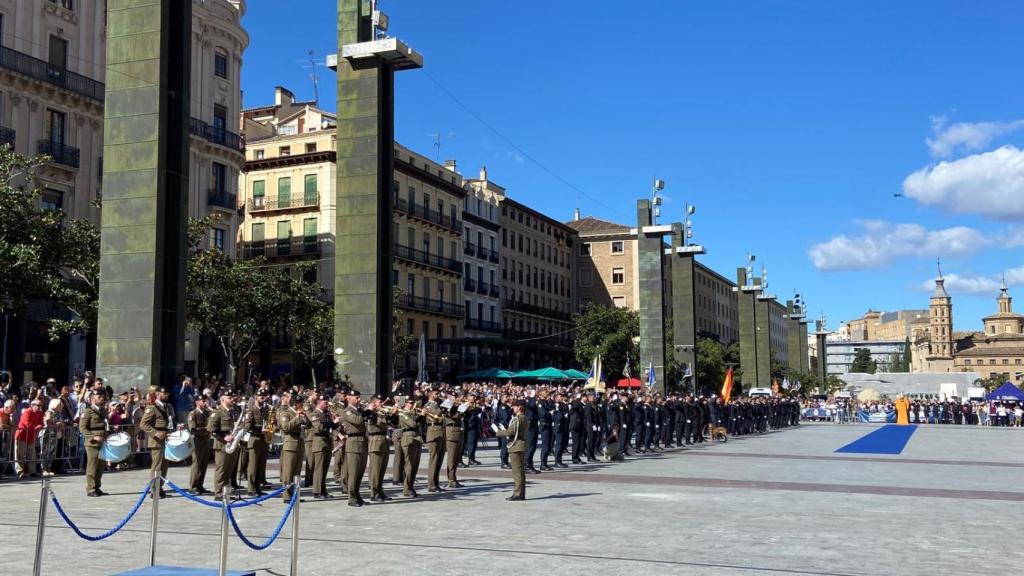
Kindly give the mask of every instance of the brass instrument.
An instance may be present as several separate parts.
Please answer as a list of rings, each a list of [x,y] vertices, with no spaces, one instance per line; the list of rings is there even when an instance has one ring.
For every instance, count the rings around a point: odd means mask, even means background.
[[[276,421],[278,406],[272,406],[267,419],[267,422],[264,427],[263,431],[264,439],[267,444],[272,444],[277,430],[277,421]]]
[[[231,454],[236,451],[242,438],[242,429],[244,421],[248,408],[247,402],[243,402],[243,406],[240,415],[235,424],[231,433],[232,441],[225,445],[224,450],[227,454]]]
[[[400,412],[400,410],[397,406],[391,405],[383,405],[373,410],[376,414],[388,417],[394,416]]]

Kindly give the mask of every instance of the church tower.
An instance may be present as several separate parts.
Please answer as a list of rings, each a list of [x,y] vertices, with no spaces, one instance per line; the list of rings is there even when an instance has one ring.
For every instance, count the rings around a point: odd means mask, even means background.
[[[935,281],[935,290],[930,299],[930,323],[929,327],[930,345],[929,360],[951,360],[953,356],[952,302],[950,296],[944,288],[944,280],[941,270],[941,266],[938,267],[938,275]]]

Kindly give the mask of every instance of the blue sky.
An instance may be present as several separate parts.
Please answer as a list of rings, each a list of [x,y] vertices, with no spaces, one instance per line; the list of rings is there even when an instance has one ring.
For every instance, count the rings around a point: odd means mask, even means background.
[[[396,138],[405,145],[433,157],[435,133],[441,134],[440,159],[454,157],[467,176],[486,164],[491,179],[507,188],[511,196],[565,221],[578,205],[584,214],[632,224],[636,198],[647,196],[654,175],[667,181],[665,219],[680,220],[685,202],[696,203],[695,238],[709,249],[704,261],[730,278],[750,251],[769,268],[770,289],[783,300],[800,290],[813,314],[826,313],[831,327],[868,309],[927,308],[928,291],[921,286],[935,276],[935,259],[941,255],[953,298],[956,330],[980,328],[981,317],[994,311],[1001,275],[1024,303],[1024,112],[1021,108],[1024,3],[1013,1],[660,1],[656,2],[445,0],[389,0],[381,5],[391,18],[391,32],[425,55],[425,70],[400,73],[397,79]],[[244,23],[252,36],[242,76],[246,107],[270,103],[275,85],[286,85],[301,98],[313,98],[307,50],[321,58],[336,50],[334,0],[302,0],[302,18],[286,17],[278,0],[250,0]],[[335,74],[320,68],[322,107],[334,110]]]

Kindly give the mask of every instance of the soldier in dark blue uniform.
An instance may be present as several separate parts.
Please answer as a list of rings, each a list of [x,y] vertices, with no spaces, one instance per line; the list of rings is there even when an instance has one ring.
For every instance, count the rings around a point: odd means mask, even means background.
[[[464,457],[468,460],[468,465],[478,465],[482,464],[476,458],[476,452],[480,435],[482,434],[483,418],[483,412],[478,404],[479,398],[473,395],[469,399],[470,405],[463,417],[463,422],[465,433]]]
[[[541,464],[540,469],[543,471],[553,471],[549,464],[549,460],[554,449],[554,436],[552,414],[554,407],[554,402],[548,398],[548,394],[547,390],[541,389],[538,394],[537,406],[538,414],[538,421],[540,426]]]
[[[569,422],[568,407],[564,400],[564,395],[558,392],[555,397],[550,414],[552,423],[555,467],[564,468],[568,467],[563,461],[563,455],[565,454],[568,443],[569,431]]]
[[[584,405],[578,394],[570,406],[569,411],[569,431],[572,437],[572,446],[571,463],[576,464],[583,464],[580,456],[584,447],[584,433],[586,429],[586,418],[584,412]]]
[[[503,427],[507,427],[512,419],[513,413],[510,403],[510,398],[507,394],[499,397],[499,400],[495,410],[495,419],[494,423]],[[509,469],[508,441],[506,437],[498,436],[499,446],[499,453],[502,469]]]
[[[524,464],[529,471],[535,474],[541,473],[534,465],[534,460],[537,449],[539,434],[539,410],[538,401],[536,397],[531,396],[526,400],[525,415],[529,425],[526,436],[526,451]]]

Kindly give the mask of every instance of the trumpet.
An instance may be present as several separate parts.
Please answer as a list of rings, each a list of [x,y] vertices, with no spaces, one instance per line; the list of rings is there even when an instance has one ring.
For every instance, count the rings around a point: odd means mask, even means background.
[[[373,410],[376,414],[388,417],[398,414],[400,410],[397,406],[391,405],[383,405]]]
[[[273,406],[269,412],[267,422],[264,427],[263,432],[265,441],[269,444],[273,443],[273,439],[277,429],[276,417],[278,408],[277,406]]]

